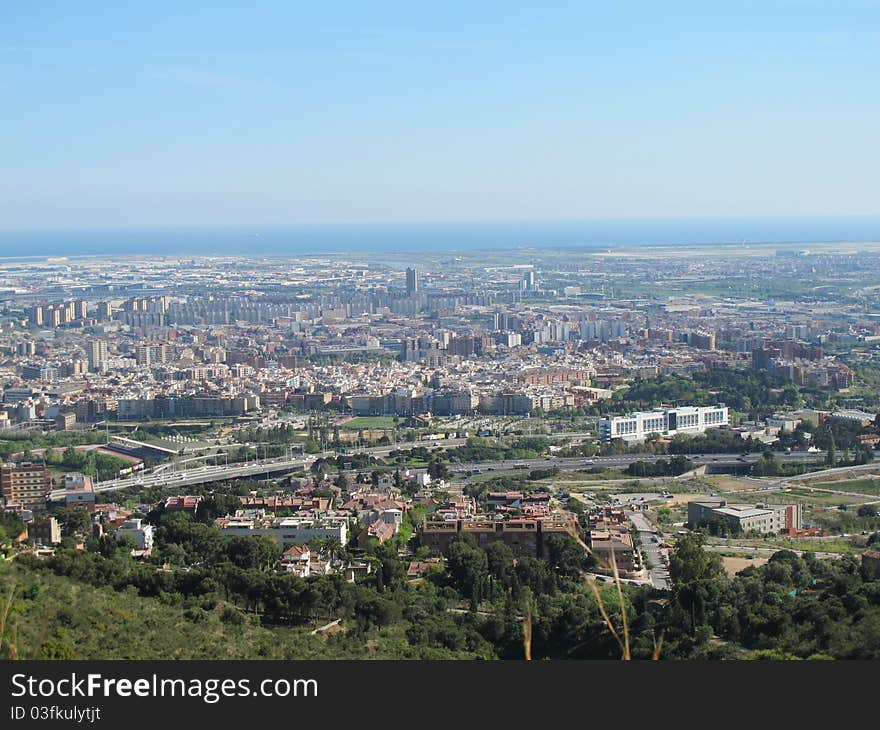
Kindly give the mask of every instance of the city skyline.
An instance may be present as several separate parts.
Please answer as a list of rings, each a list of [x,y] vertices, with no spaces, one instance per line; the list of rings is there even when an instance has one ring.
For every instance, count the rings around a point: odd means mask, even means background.
[[[657,659],[657,631],[663,631],[662,659],[826,658],[877,659],[880,646],[871,631],[880,608],[853,599],[876,592],[880,572],[877,459],[880,443],[880,317],[878,310],[879,243],[822,243],[813,245],[651,247],[585,251],[543,248],[258,256],[248,249],[222,256],[119,254],[0,260],[0,554],[0,578],[26,586],[13,610],[22,627],[0,643],[0,652],[54,659],[170,658]],[[603,587],[633,607],[629,644],[615,642],[596,603]],[[522,641],[523,606],[535,605],[543,639]],[[770,638],[763,632],[768,610],[790,627]],[[704,616],[689,609],[697,585],[708,588]],[[834,606],[843,577],[854,609]],[[43,617],[47,598],[66,613]],[[833,609],[838,630],[823,633]]]

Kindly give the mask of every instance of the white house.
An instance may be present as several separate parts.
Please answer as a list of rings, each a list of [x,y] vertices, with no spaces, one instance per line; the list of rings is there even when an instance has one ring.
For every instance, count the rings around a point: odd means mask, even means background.
[[[154,526],[144,522],[141,518],[127,520],[116,530],[115,539],[119,542],[124,535],[129,535],[134,539],[135,549],[143,551],[148,551],[152,549],[154,536]]]

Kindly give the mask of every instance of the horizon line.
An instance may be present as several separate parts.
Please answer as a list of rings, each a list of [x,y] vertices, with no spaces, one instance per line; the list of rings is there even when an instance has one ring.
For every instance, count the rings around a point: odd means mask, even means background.
[[[498,217],[481,218],[439,219],[434,218],[416,219],[374,219],[334,221],[326,220],[282,222],[190,223],[167,223],[95,224],[54,225],[45,227],[29,226],[0,227],[0,235],[24,233],[52,233],[75,232],[226,229],[320,227],[397,226],[507,224],[578,224],[601,223],[638,223],[768,221],[795,220],[880,219],[880,211],[867,213],[791,214],[730,215],[718,216],[640,216],[626,217],[502,218]]]

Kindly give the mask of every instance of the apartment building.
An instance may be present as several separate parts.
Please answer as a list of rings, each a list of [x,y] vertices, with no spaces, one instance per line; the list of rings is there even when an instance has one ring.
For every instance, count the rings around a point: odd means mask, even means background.
[[[629,578],[638,575],[642,569],[637,552],[634,547],[631,533],[623,526],[615,526],[604,529],[591,529],[589,539],[589,545],[598,563],[596,567],[597,572],[612,574],[615,568],[621,576]]]
[[[43,462],[0,463],[0,489],[6,509],[21,509],[42,510],[46,508],[48,495],[51,490],[51,480],[48,468]]]
[[[495,520],[486,518],[438,520],[426,520],[422,523],[420,532],[422,545],[427,546],[434,555],[446,555],[452,538],[459,534],[471,534],[475,539],[478,546],[485,548],[490,542],[501,541],[508,545],[516,555],[535,557],[545,557],[545,540],[548,535],[565,533],[577,537],[577,522],[575,517],[567,513],[555,513],[542,517],[504,520]]]
[[[347,544],[349,519],[347,515],[320,514],[312,515],[307,514],[283,518],[267,518],[263,510],[239,510],[234,517],[219,518],[215,523],[224,535],[235,536],[267,536],[272,538],[283,548],[296,544],[305,544],[317,537],[324,539],[337,539],[341,545]]]

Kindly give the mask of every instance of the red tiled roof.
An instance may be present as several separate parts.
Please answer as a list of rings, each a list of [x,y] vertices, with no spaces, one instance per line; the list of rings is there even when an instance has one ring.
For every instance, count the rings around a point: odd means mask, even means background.
[[[282,557],[298,557],[310,552],[308,545],[293,545],[282,553]]]

